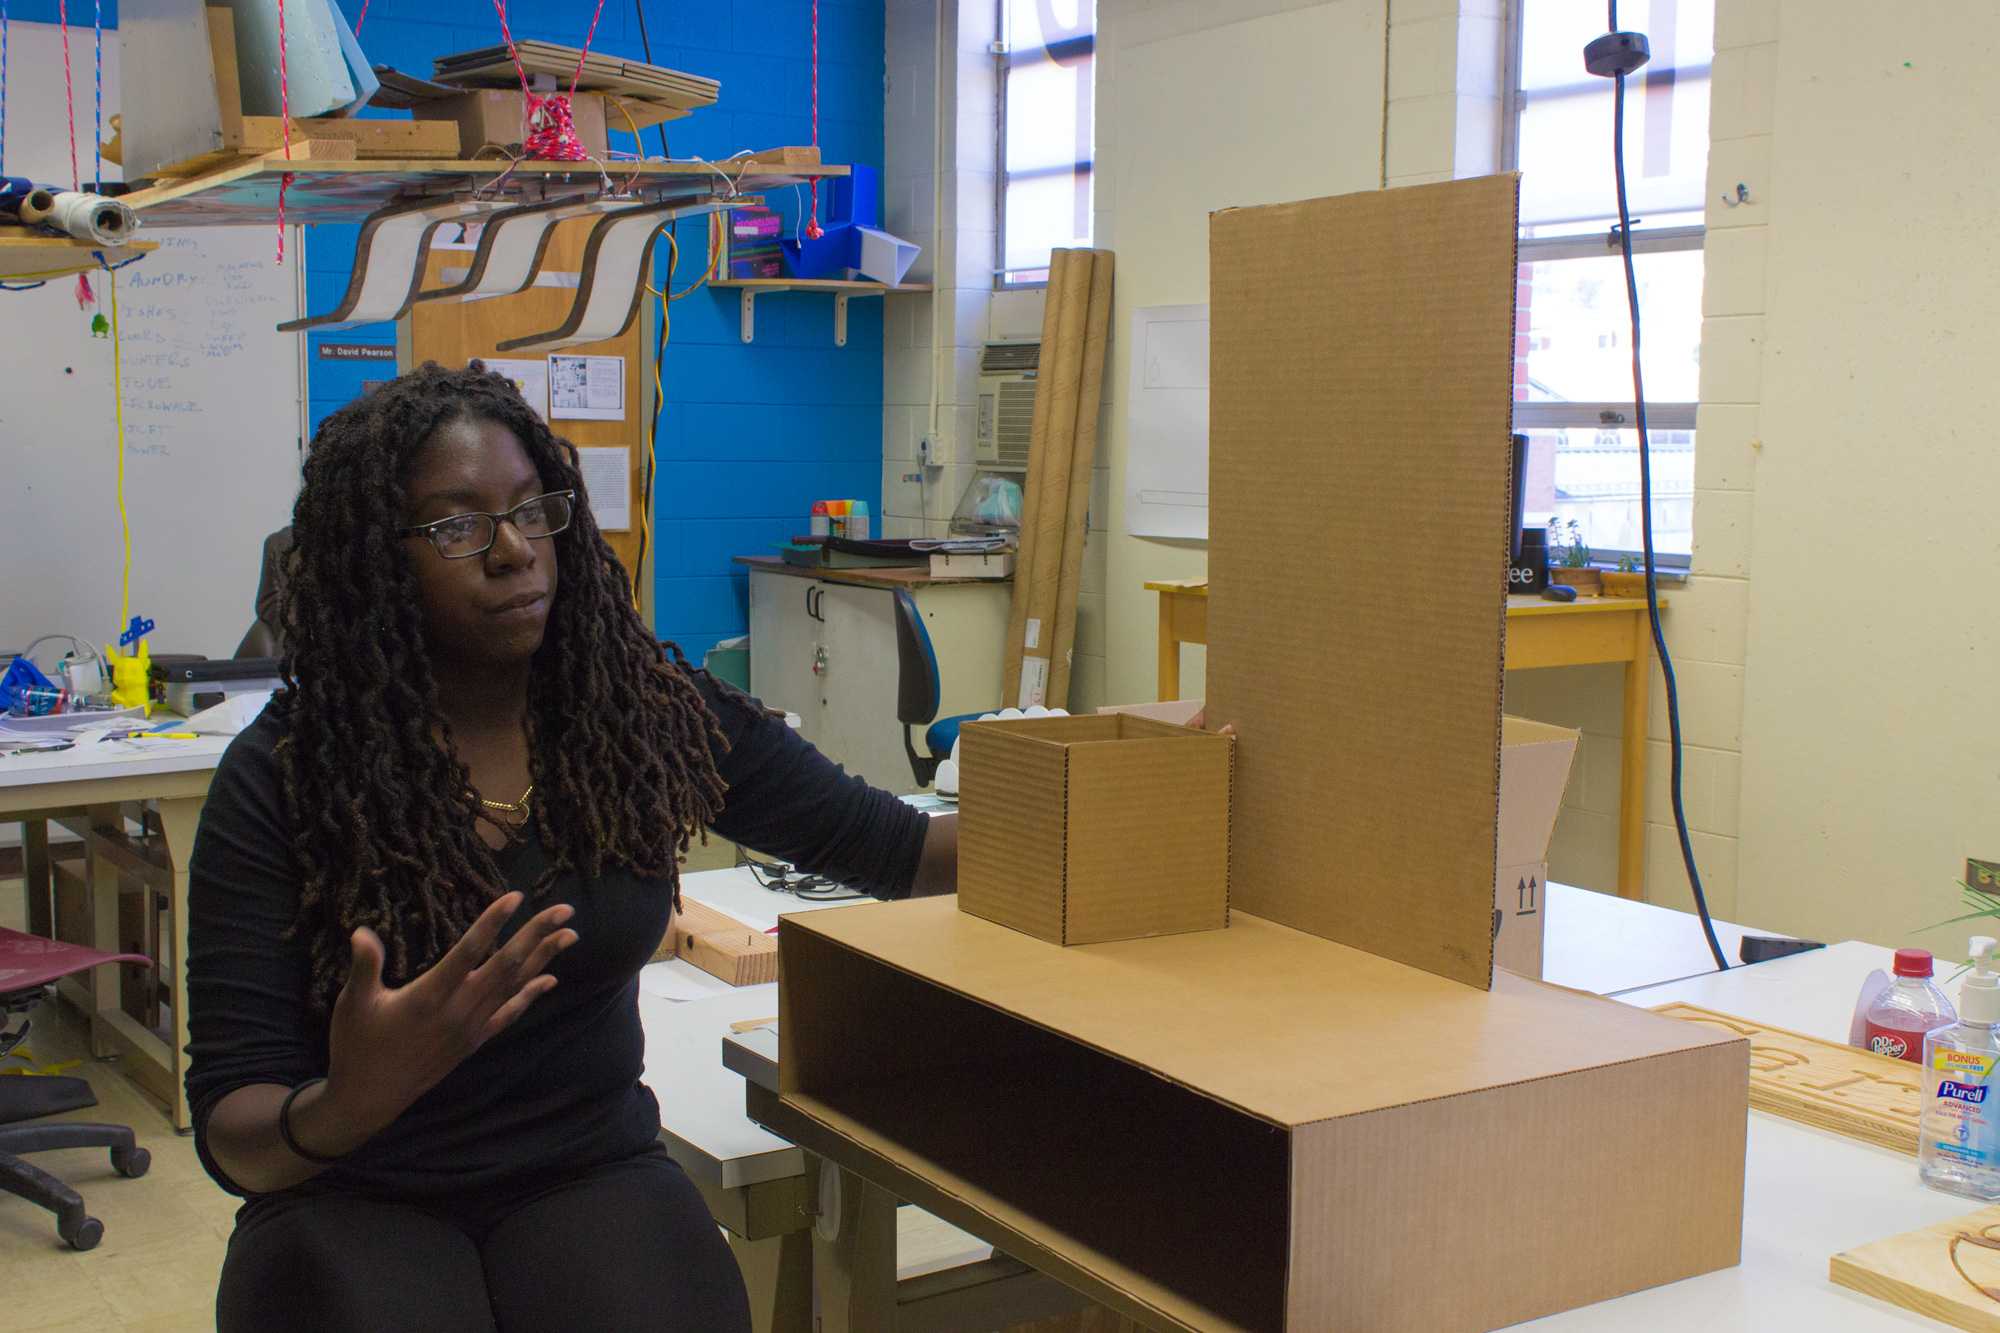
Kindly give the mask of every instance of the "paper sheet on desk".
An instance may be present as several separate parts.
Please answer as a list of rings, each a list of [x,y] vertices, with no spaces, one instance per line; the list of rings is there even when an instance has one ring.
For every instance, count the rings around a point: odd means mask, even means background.
[[[676,1003],[709,998],[718,995],[731,993],[734,989],[724,982],[693,969],[677,966],[671,962],[659,962],[641,968],[639,985],[647,994]]]

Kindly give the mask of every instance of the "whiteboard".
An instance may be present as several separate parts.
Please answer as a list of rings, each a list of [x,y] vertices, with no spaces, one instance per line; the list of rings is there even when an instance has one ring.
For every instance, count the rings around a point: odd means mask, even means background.
[[[298,483],[302,413],[299,339],[273,327],[299,314],[298,244],[287,243],[285,265],[274,264],[275,228],[142,229],[138,237],[162,243],[160,249],[117,275],[124,363],[125,479],[132,534],[131,610],[158,621],[153,650],[229,657],[251,622],[263,537],[288,523]],[[0,650],[17,649],[44,632],[73,633],[101,645],[120,630],[121,567],[111,341],[91,336],[91,313],[79,310],[72,278],[25,292],[0,292],[0,559],[7,583],[0,599]],[[60,43],[54,25],[15,22],[9,35],[5,170],[66,187],[70,179]],[[69,33],[77,100],[79,173],[90,176],[91,34],[87,26]],[[105,117],[116,109],[117,42],[106,34]],[[108,277],[94,276],[99,308],[108,315]]]
[[[1206,539],[1208,516],[1209,307],[1204,304],[1139,308],[1133,312],[1126,488],[1126,529],[1133,536]]]

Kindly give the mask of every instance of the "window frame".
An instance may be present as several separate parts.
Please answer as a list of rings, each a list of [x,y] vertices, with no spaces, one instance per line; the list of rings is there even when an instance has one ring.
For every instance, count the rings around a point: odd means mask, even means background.
[[[995,30],[997,37],[990,48],[995,64],[996,102],[993,285],[995,291],[1043,290],[1048,279],[1009,280],[1010,272],[1034,270],[1009,270],[1005,264],[1007,252],[1006,226],[1008,189],[1011,176],[1007,168],[1008,78],[1015,64],[1013,46],[1008,26],[1008,0],[995,0]],[[1090,59],[1093,107],[1090,155],[1071,164],[1020,173],[1023,179],[1039,179],[1066,173],[1094,177],[1096,139],[1095,66],[1098,31],[1095,13],[1090,34],[1073,40],[1087,49]],[[1047,59],[1047,49],[1043,47],[1038,59]]]
[[[1516,400],[1513,405],[1513,431],[1635,429],[1634,406],[1631,402],[1537,402]],[[1509,4],[1503,84],[1500,154],[1503,171],[1519,171],[1520,116],[1529,99],[1521,87],[1523,73],[1524,5]],[[1614,218],[1605,230],[1543,237],[1517,237],[1517,265],[1557,260],[1589,258],[1619,253]],[[1633,230],[1630,242],[1634,255],[1694,250],[1705,254],[1706,225],[1692,224]],[[1648,431],[1697,431],[1699,400],[1658,401],[1647,399]],[[1655,565],[1662,574],[1685,575],[1691,567],[1692,554],[1655,552]],[[1592,566],[1614,568],[1623,557],[1640,558],[1641,551],[1592,547]],[[1712,60],[1685,68],[1712,74]],[[1701,447],[1697,432],[1694,449]]]

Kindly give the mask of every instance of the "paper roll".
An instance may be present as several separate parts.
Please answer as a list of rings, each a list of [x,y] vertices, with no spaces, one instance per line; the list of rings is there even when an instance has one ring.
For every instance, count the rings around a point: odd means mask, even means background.
[[[52,209],[45,222],[75,238],[109,246],[124,243],[137,230],[139,222],[136,212],[127,204],[92,193],[63,191],[55,194]],[[25,207],[22,217],[27,220]]]
[[[1081,356],[1081,374],[1068,485],[1066,520],[1063,533],[1053,639],[1048,649],[1053,664],[1046,694],[1052,703],[1068,704],[1078,596],[1082,574],[1092,476],[1095,468],[1106,354],[1113,303],[1114,252],[1095,250]],[[1108,515],[1099,515],[1099,521],[1108,525]]]
[[[1032,418],[1028,469],[1022,480],[1023,498],[1018,535],[1019,551],[1011,593],[1010,613],[1003,655],[1002,703],[1017,703],[1020,692],[1025,629],[1028,611],[1032,545],[1044,496],[1039,479],[1040,459],[1045,455],[1051,399],[1049,384],[1058,349],[1058,336],[1065,285],[1057,277],[1068,264],[1067,251],[1055,250],[1051,254]]]
[[[1046,630],[1055,628],[1064,534],[1068,519],[1070,481],[1094,255],[1093,251],[1078,249],[1057,252],[1067,263],[1051,268],[1051,290],[1060,291],[1061,304],[1055,352],[1045,345],[1040,356],[1037,395],[1048,393],[1050,404],[1040,457],[1031,458],[1032,477],[1042,493],[1031,528],[1024,520],[1023,541],[1015,579],[1027,578],[1026,621],[1038,622]],[[1031,675],[1031,662],[1024,661],[1018,692],[1018,704],[1067,704],[1067,699],[1049,699],[1046,645],[1037,650],[1044,659],[1040,673]]]

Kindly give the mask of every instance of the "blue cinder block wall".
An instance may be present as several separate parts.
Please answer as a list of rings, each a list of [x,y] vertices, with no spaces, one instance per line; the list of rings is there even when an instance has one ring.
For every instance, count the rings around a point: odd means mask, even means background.
[[[882,419],[882,301],[852,301],[847,346],[833,346],[831,296],[791,293],[757,302],[755,344],[741,343],[738,292],[704,290],[673,303],[655,486],[655,622],[661,638],[676,641],[696,662],[715,642],[747,629],[746,578],[731,556],[770,551],[785,537],[805,530],[812,499],[863,498],[879,514]],[[720,103],[666,126],[672,156],[719,159],[741,150],[810,142],[810,0],[643,0],[654,62],[721,80]],[[883,156],[884,7],[882,1],[820,0],[820,139],[827,161],[881,164]],[[360,40],[371,61],[427,77],[434,57],[501,41],[492,0],[371,0]],[[394,343],[393,325],[310,336],[309,385],[313,424],[388,373],[381,363],[319,360],[320,341]],[[353,260],[355,227],[316,226],[306,241],[309,310],[331,309],[345,290]],[[592,15],[591,0],[512,0],[507,11],[514,36],[581,46]],[[591,49],[630,58],[643,57],[633,0],[607,0]],[[707,221],[695,218],[679,224],[677,291],[700,276],[706,252]],[[793,225],[805,192],[786,190],[769,200]],[[360,15],[360,0],[338,0],[351,23]],[[631,135],[613,131],[612,149],[632,149]],[[650,334],[657,309],[650,301],[641,317]],[[658,134],[648,129],[644,150],[659,154]],[[643,423],[633,422],[635,444],[643,443]]]

